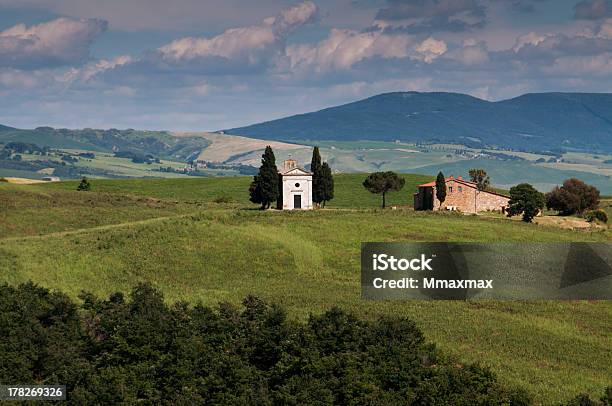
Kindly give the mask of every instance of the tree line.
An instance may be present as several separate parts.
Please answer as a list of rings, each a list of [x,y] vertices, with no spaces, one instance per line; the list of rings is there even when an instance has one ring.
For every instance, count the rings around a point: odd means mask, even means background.
[[[283,307],[249,296],[239,306],[223,303],[213,307],[182,302],[167,304],[161,292],[146,284],[139,284],[127,295],[117,292],[102,299],[84,292],[77,303],[61,292],[48,290],[30,282],[18,286],[0,285],[0,381],[4,383],[66,385],[69,404],[107,404],[144,402],[148,404],[282,404],[457,405],[531,405],[534,399],[524,389],[507,387],[489,369],[473,364],[466,364],[446,356],[424,338],[423,334],[413,321],[403,317],[389,316],[367,321],[335,307],[302,322],[289,319]],[[612,386],[597,403],[586,395],[580,395],[567,405],[611,405]]]

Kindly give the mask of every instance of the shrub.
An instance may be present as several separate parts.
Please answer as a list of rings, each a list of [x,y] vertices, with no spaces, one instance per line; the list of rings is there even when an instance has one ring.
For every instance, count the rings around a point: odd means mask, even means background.
[[[600,399],[600,401],[592,400],[589,395],[585,394],[580,394],[568,402],[566,406],[612,406],[612,386],[608,386],[604,391],[603,395]]]
[[[598,209],[596,210],[592,210],[588,211],[585,215],[585,218],[588,222],[599,221],[603,223],[607,223],[608,219],[607,213],[602,209]]]
[[[80,183],[77,188],[77,191],[90,191],[91,189],[91,187],[90,183],[86,177],[83,177]]]
[[[0,177],[0,182],[8,182],[8,180],[3,177]]]

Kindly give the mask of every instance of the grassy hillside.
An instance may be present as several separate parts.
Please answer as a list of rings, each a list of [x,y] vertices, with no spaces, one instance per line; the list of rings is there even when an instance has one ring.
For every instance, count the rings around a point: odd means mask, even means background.
[[[48,287],[61,289],[75,297],[84,289],[102,296],[116,290],[126,290],[139,281],[149,281],[165,292],[168,300],[200,301],[211,304],[223,299],[237,304],[249,292],[286,305],[295,319],[337,305],[369,318],[382,314],[406,315],[416,320],[430,339],[465,361],[481,362],[496,371],[505,383],[525,385],[544,405],[567,400],[568,394],[582,392],[599,394],[612,375],[612,363],[610,359],[612,303],[604,301],[546,302],[501,302],[491,301],[453,302],[437,301],[371,302],[360,299],[359,252],[361,241],[611,241],[610,231],[576,232],[532,225],[509,220],[438,213],[416,213],[410,210],[375,210],[378,200],[357,188],[363,175],[337,176],[337,204],[347,207],[356,202],[364,209],[286,212],[250,210],[245,193],[249,178],[94,181],[94,192],[74,192],[74,182],[37,186],[0,185],[0,281],[15,284],[29,279]],[[219,196],[232,196],[234,203],[214,203]],[[423,178],[407,176],[409,185],[419,183]],[[409,188],[393,198],[400,202],[409,192]]]

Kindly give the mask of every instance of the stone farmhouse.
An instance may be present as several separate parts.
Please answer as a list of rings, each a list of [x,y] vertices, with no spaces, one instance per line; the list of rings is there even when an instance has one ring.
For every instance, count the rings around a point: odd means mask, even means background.
[[[277,204],[277,209],[288,210],[313,210],[312,191],[312,174],[304,169],[297,166],[297,162],[292,159],[288,159],[283,162],[282,169],[279,170],[279,176],[281,183],[281,192]]]
[[[414,206],[415,210],[454,210],[469,213],[475,213],[483,211],[499,211],[504,213],[508,206],[510,198],[501,194],[490,191],[478,191],[476,183],[464,180],[461,177],[455,178],[451,176],[445,180],[447,192],[445,201],[441,205],[436,196],[435,182],[426,183],[418,186],[418,192],[414,194]]]

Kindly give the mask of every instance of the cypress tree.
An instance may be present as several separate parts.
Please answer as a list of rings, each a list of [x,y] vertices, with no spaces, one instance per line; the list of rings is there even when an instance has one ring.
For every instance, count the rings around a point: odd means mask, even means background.
[[[277,201],[279,194],[279,183],[278,170],[275,163],[275,157],[271,147],[267,146],[263,155],[262,156],[262,163],[259,169],[258,175],[254,176],[254,179],[249,188],[250,198],[251,202],[261,204],[261,209],[266,209],[270,207],[271,203]]]
[[[444,174],[440,171],[437,176],[435,184],[436,190],[436,196],[439,201],[441,206],[442,204],[445,200],[447,192],[446,187],[445,178]]]
[[[321,165],[321,176],[322,204],[324,208],[326,203],[326,202],[333,199],[334,195],[334,182],[333,177],[330,166],[326,162]]]
[[[324,200],[324,189],[322,174],[322,162],[320,154],[319,148],[315,146],[313,152],[311,163],[312,180],[312,196],[314,204],[320,205]]]

